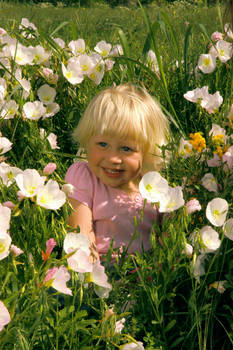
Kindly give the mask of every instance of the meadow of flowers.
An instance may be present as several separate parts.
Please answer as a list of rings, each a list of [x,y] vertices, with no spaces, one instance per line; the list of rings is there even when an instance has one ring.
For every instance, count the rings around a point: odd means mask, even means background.
[[[83,37],[66,42],[58,35],[63,24],[51,33],[45,33],[27,18],[23,18],[17,26],[0,29],[0,270],[0,349],[22,349],[119,349],[123,350],[134,349],[188,349],[192,350],[233,349],[233,313],[232,308],[233,288],[232,265],[233,217],[232,203],[233,187],[233,63],[233,33],[228,22],[211,34],[200,25],[206,51],[200,52],[198,61],[194,62],[188,54],[188,44],[192,29],[188,24],[184,38],[184,49],[181,53],[171,22],[163,12],[160,21],[150,22],[145,10],[141,8],[148,34],[146,41],[137,59],[132,58],[127,36],[119,29],[119,42],[111,43],[101,40],[90,48]],[[158,207],[164,218],[160,226],[155,222],[151,232],[151,250],[142,254],[128,255],[126,249],[119,252],[110,249],[104,262],[91,263],[89,240],[78,230],[73,230],[67,224],[67,218],[72,209],[67,201],[67,195],[73,190],[71,185],[64,182],[65,172],[74,159],[84,156],[72,142],[71,133],[91,97],[104,86],[127,81],[143,84],[162,103],[171,123],[172,134],[167,145],[162,148],[162,154],[169,154],[161,172],[148,172],[141,180],[140,191],[145,199]],[[169,64],[164,64],[156,38],[160,28],[166,30],[175,53]],[[135,219],[135,239],[139,222]]]

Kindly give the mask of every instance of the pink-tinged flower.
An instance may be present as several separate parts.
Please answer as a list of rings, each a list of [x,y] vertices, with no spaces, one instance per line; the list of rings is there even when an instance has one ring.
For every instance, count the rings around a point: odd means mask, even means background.
[[[20,248],[12,244],[10,249],[13,255],[16,257],[25,252]]]
[[[228,211],[229,206],[227,201],[225,199],[219,198],[215,198],[209,202],[206,208],[206,215],[207,219],[211,222],[211,224],[218,227],[222,226],[225,222]]]
[[[47,209],[57,210],[58,209],[62,206],[63,206],[66,201],[66,196],[64,192],[60,190],[59,186],[57,182],[52,180],[49,180],[45,185],[41,185],[38,190],[37,194],[36,203],[41,206]]]
[[[4,233],[8,231],[10,226],[11,210],[7,207],[0,204],[0,233]]]
[[[61,189],[65,194],[69,195],[73,193],[75,188],[72,184],[67,183],[67,184],[62,185]]]
[[[60,147],[58,147],[57,142],[57,137],[54,133],[50,133],[47,138],[47,141],[48,139],[50,145],[52,149],[60,149]]]
[[[201,250],[202,253],[206,253],[213,252],[219,248],[221,243],[218,233],[210,226],[206,225],[208,226],[204,226],[200,231],[200,237],[204,246]]]
[[[28,65],[26,64],[32,65],[33,63],[33,47],[27,47],[19,43],[18,44],[14,43],[9,46],[11,56],[15,61],[18,65]]]
[[[4,206],[12,210],[16,205],[12,202],[11,201],[7,201],[3,203],[3,207]]]
[[[139,341],[140,342],[134,342],[128,343],[124,345],[120,346],[120,350],[144,350],[144,348],[143,343]]]
[[[224,224],[223,229],[224,234],[228,239],[233,240],[233,218],[228,219]]]
[[[198,200],[194,198],[194,199],[189,200],[186,204],[186,209],[188,214],[191,214],[195,212],[195,211],[199,211],[201,210],[201,206]]]
[[[18,201],[21,201],[25,198],[27,197],[20,191],[17,192]]]
[[[214,174],[208,173],[201,179],[201,182],[204,188],[205,187],[208,191],[218,193],[218,185],[213,175]]]
[[[48,286],[51,286],[58,291],[64,294],[71,295],[72,295],[72,293],[71,289],[66,286],[66,281],[67,283],[70,279],[70,275],[67,269],[67,268],[62,265],[59,268],[55,267],[51,269],[48,270],[44,279],[44,284]]]
[[[105,63],[106,71],[108,71],[112,70],[113,67],[115,63],[116,62],[110,59],[107,59],[103,62]]]
[[[225,280],[223,281],[216,281],[210,284],[208,289],[214,288],[221,294],[225,292],[226,288],[224,286],[227,281]]]
[[[216,42],[216,41],[224,39],[223,38],[223,34],[221,32],[215,31],[217,32],[212,33],[211,38],[211,40]]]
[[[196,103],[202,100],[205,95],[208,94],[208,86],[205,86],[201,88],[197,88],[184,94],[185,99],[189,100],[188,101]]]
[[[48,82],[48,83],[55,84],[57,83],[58,79],[58,75],[54,73],[52,69],[44,67],[42,70],[42,73],[45,78]]]
[[[10,321],[11,320],[10,315],[7,308],[5,306],[3,302],[1,300],[0,302],[0,331],[2,331],[2,329],[3,329],[5,325],[7,325]]]
[[[56,241],[52,238],[51,237],[48,241],[47,239],[46,246],[46,250],[45,254],[42,250],[42,257],[43,261],[47,261],[49,258],[53,249],[56,245]]]
[[[116,57],[122,55],[123,55],[123,50],[122,46],[118,44],[118,45],[113,46],[113,47],[109,55],[109,56]]]
[[[22,170],[16,167],[13,167],[4,162],[1,162],[0,165],[0,176],[3,183],[5,185],[8,187],[12,184],[15,180],[16,175],[23,172]]]
[[[53,116],[60,111],[60,107],[57,103],[53,102],[54,103],[47,104],[46,107],[46,112],[42,119],[44,120],[45,119],[49,117],[52,117]]]
[[[1,117],[4,119],[10,119],[14,118],[14,117],[17,112],[19,107],[17,103],[13,100],[10,100],[2,106],[1,111]]]
[[[5,232],[0,232],[0,260],[2,260],[8,256],[10,252],[11,240],[12,242],[10,235]]]
[[[216,66],[216,59],[213,55],[209,54],[201,54],[198,61],[198,67],[202,72],[206,74],[211,73],[215,70]]]
[[[51,53],[46,51],[43,46],[39,45],[38,45],[34,47],[30,46],[33,54],[33,63],[36,64],[42,64],[48,61],[51,55]]]
[[[232,170],[233,166],[233,146],[229,147],[229,148],[226,153],[225,152],[222,158],[222,161],[225,163],[226,162],[229,169],[230,170]]]
[[[43,172],[44,175],[49,175],[53,173],[56,169],[56,167],[57,167],[55,163],[49,163],[44,167]]]
[[[124,328],[124,324],[126,320],[127,319],[123,318],[122,319],[117,321],[115,324],[115,333],[121,333],[122,329]]]
[[[208,159],[207,161],[207,165],[210,167],[219,167],[221,164],[222,163],[220,157],[216,154],[213,155],[215,156],[211,159]]]

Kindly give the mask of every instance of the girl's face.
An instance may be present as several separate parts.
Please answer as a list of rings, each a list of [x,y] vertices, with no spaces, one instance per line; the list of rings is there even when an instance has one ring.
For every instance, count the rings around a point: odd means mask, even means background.
[[[90,140],[88,145],[87,152],[89,166],[91,170],[105,185],[123,190],[127,192],[138,190],[138,184],[141,178],[141,173],[143,157],[143,152],[136,143],[131,141],[118,139],[117,137],[103,136],[93,136]]]

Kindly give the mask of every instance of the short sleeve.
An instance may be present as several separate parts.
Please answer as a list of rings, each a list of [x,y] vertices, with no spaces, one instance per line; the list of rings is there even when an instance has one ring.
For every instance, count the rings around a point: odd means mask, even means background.
[[[74,162],[69,168],[66,174],[65,179],[66,182],[71,184],[75,187],[73,193],[68,196],[71,198],[73,198],[88,206],[91,210],[93,206],[94,184],[93,176],[88,166],[88,162]]]

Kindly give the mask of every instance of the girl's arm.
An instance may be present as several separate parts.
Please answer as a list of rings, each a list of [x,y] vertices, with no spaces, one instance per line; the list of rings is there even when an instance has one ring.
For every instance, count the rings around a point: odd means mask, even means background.
[[[96,249],[96,242],[95,235],[93,227],[93,223],[92,212],[90,208],[77,200],[69,197],[69,201],[73,209],[73,211],[68,220],[68,225],[72,227],[72,228],[76,228],[78,226],[80,227],[80,231],[81,233],[86,235],[88,238],[91,244],[91,252],[93,260],[99,260],[99,255]]]

